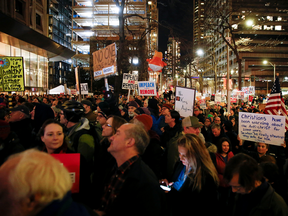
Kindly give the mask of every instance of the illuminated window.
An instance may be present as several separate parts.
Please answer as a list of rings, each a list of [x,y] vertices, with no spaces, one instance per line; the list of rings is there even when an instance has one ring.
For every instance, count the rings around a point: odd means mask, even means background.
[[[273,16],[267,16],[267,20],[269,21],[273,21]]]
[[[282,26],[280,25],[276,25],[275,28],[275,30],[282,30]]]

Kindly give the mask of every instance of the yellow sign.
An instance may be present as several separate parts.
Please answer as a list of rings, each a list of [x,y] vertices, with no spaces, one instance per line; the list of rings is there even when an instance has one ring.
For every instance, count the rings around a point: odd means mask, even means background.
[[[94,79],[98,79],[109,76],[115,74],[117,69],[117,65],[116,61],[117,57],[116,43],[114,43],[108,46],[103,49],[96,51],[93,54],[93,65]]]
[[[0,57],[0,92],[20,91],[24,91],[25,90],[24,81],[23,58],[21,57]]]

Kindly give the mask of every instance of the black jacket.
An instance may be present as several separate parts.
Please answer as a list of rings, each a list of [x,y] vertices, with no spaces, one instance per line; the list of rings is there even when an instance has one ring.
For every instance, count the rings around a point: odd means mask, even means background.
[[[15,132],[17,135],[21,143],[25,149],[31,148],[33,145],[34,139],[33,141],[32,134],[32,130],[31,119],[29,118],[27,118],[20,121],[14,122],[9,122],[11,131]]]

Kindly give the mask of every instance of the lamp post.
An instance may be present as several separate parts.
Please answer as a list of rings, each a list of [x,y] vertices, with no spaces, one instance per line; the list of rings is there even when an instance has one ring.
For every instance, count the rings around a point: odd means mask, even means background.
[[[263,63],[264,64],[268,64],[269,63],[272,67],[273,65],[274,73],[274,82],[275,80],[276,68],[276,64],[271,64],[273,63],[266,61],[268,60],[264,60]]]

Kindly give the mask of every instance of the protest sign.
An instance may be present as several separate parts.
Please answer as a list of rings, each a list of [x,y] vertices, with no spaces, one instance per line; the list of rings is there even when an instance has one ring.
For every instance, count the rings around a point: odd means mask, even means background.
[[[80,154],[78,153],[71,153],[67,154],[51,154],[54,158],[58,160],[66,167],[70,174],[71,179],[73,184],[71,190],[72,193],[79,193],[80,171]]]
[[[249,113],[243,112],[239,112],[239,133],[240,139],[253,141],[256,142],[260,142],[268,144],[279,145],[279,146],[284,143],[285,131],[285,116],[281,116],[261,114]]]
[[[216,94],[215,97],[215,102],[216,104],[220,104],[221,102],[221,95],[220,94]]]
[[[245,100],[244,99],[244,91],[238,91],[237,94],[237,99]]]
[[[138,84],[139,95],[142,96],[156,96],[157,94],[156,90],[156,86],[155,81],[139,81]]]
[[[25,90],[24,81],[23,58],[21,57],[0,57],[0,92],[22,91],[24,91]]]
[[[136,89],[138,79],[138,75],[131,74],[125,73],[123,73],[123,76],[122,89],[129,89],[133,90]]]
[[[108,46],[107,46],[103,49],[96,51],[92,54],[93,56],[93,66],[94,78],[95,80],[115,74],[117,69],[117,62],[116,64],[117,54],[116,43],[114,43]]]
[[[206,109],[207,108],[206,105],[206,100],[205,99],[200,99],[199,101],[201,110],[202,109]]]
[[[84,94],[88,95],[88,83],[80,83],[81,93],[82,95],[86,95]]]
[[[252,102],[254,97],[251,95],[249,95],[249,100],[247,101]]]
[[[249,94],[255,95],[255,86],[249,86]]]
[[[71,89],[71,93],[72,95],[76,95],[77,93],[76,89]]]
[[[175,110],[179,112],[180,116],[184,117],[193,116],[194,107],[195,99],[195,95],[196,91],[197,90],[188,88],[180,87],[177,86],[176,88],[175,99]]]

